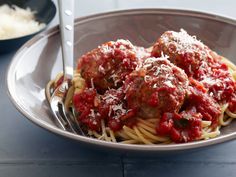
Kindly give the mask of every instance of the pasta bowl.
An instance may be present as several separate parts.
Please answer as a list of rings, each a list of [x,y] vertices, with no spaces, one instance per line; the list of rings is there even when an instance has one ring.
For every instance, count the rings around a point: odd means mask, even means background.
[[[236,53],[235,49],[236,41],[236,21],[228,18],[216,15],[184,10],[162,9],[136,9],[134,10],[127,10],[104,13],[88,16],[76,19],[75,24],[75,45],[74,43],[75,60],[83,54],[103,43],[111,40],[124,39],[128,39],[134,44],[138,46],[150,47],[161,34],[168,30],[173,30],[177,31],[181,28],[185,29],[189,33],[196,36],[214,51],[236,63]],[[7,80],[8,90],[10,98],[17,109],[31,121],[40,126],[56,134],[72,139],[81,143],[113,149],[136,151],[156,152],[167,151],[173,151],[191,149],[203,147],[231,140],[236,137],[236,122],[234,121],[229,125],[221,129],[221,135],[212,139],[176,144],[159,144],[149,145],[112,143],[75,134],[63,130],[57,127],[53,121],[53,117],[48,103],[45,96],[45,88],[48,82],[56,76],[62,70],[62,66],[59,28],[55,27],[34,37],[18,50],[13,59],[8,69]]]

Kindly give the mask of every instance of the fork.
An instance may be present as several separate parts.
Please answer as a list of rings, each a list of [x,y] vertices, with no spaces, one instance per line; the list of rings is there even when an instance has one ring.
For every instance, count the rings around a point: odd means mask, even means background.
[[[63,66],[63,73],[64,75],[62,84],[57,87],[53,93],[50,100],[50,106],[54,116],[56,119],[56,124],[62,129],[66,131],[69,131],[73,133],[78,133],[83,134],[83,132],[79,126],[73,118],[73,116],[65,107],[64,101],[69,88],[72,86],[72,82],[74,69],[73,70],[74,64],[74,47],[73,49],[74,43],[74,0],[58,0],[59,8],[60,27],[61,37],[62,52]]]

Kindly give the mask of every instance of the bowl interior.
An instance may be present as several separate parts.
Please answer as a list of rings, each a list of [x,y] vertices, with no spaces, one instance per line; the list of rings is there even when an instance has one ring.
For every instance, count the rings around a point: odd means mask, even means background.
[[[180,28],[187,30],[189,34],[198,36],[197,37],[212,49],[236,63],[236,22],[232,20],[221,17],[194,12],[175,10],[145,9],[147,10],[136,10],[122,11],[91,16],[76,20],[75,29],[75,60],[83,54],[88,51],[107,41],[119,39],[128,39],[135,45],[147,47],[151,46],[162,33],[167,30],[180,30]],[[48,81],[56,76],[56,74],[62,70],[60,39],[58,28],[55,28],[48,31],[43,35],[38,35],[22,47],[15,56],[10,66],[7,79],[10,96],[13,102],[20,111],[33,122],[55,133],[84,142],[106,146],[114,148],[142,150],[151,150],[155,151],[164,150],[176,150],[185,149],[209,145],[225,141],[236,137],[235,131],[236,129],[236,121],[222,129],[222,135],[214,139],[182,144],[145,146],[146,145],[123,145],[104,142],[83,137],[63,131],[56,127],[52,120],[52,115],[45,97],[45,87]]]

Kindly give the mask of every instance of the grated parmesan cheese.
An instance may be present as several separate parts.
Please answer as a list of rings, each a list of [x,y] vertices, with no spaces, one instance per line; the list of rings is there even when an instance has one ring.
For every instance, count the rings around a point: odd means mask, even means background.
[[[39,31],[45,27],[45,25],[46,24],[35,21],[35,17],[34,14],[36,13],[29,8],[25,9],[15,6],[10,7],[7,5],[3,5],[1,6],[0,7],[0,39],[9,39],[19,37],[37,32],[38,31]]]
[[[91,88],[94,89],[95,89],[93,78],[90,79],[91,84]]]
[[[171,88],[174,88],[174,85],[170,82],[172,81],[168,80],[164,82],[165,85]]]
[[[106,101],[106,103],[109,103],[107,104],[114,102],[112,101],[117,100],[119,99],[111,94],[108,94],[108,95],[102,98],[102,99]]]
[[[106,73],[104,67],[101,65],[99,65],[98,70],[99,72],[105,75]]]
[[[95,113],[94,109],[90,109],[90,114],[89,115],[90,117],[95,118]]]
[[[123,108],[123,104],[121,103],[122,104],[114,105],[110,106],[110,108],[109,113],[113,111],[114,113],[114,117],[112,118],[117,118],[127,113],[126,109]]]
[[[205,45],[199,40],[197,40],[196,36],[192,36],[187,33],[184,29],[181,29],[180,32],[178,32],[172,31],[171,34],[173,38],[169,38],[168,35],[163,35],[161,38],[163,41],[167,46],[168,47],[172,45],[174,45],[176,48],[176,52],[180,54],[191,53],[197,53],[200,55],[200,59],[202,58],[211,57],[209,53],[209,50],[201,50],[205,48]]]
[[[118,82],[120,82],[118,75],[114,73],[115,74],[113,74],[108,78],[111,78],[113,81],[115,86],[117,86]]]

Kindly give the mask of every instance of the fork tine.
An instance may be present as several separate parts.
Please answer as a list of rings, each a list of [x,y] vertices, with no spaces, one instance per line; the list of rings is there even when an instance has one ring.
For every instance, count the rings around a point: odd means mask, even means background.
[[[63,83],[55,89],[53,89],[53,86],[54,82],[49,82],[45,90],[45,95],[48,102],[51,108],[52,112],[54,116],[53,122],[60,128],[65,131],[68,131],[77,134],[81,135],[86,136],[79,124],[76,120],[76,116],[74,112],[74,109],[72,109],[72,111],[69,110],[68,105],[66,107],[65,102],[65,98],[67,97],[68,93],[69,82],[67,83]]]
[[[53,119],[55,124],[59,127],[66,131],[67,130],[66,125],[66,123],[63,117],[61,116],[58,105],[53,103],[57,103],[55,102],[50,102],[53,104],[50,104],[52,110],[56,110],[51,112],[53,113],[53,114],[56,119],[56,120]]]
[[[60,107],[58,108],[61,108],[61,113],[64,118],[66,121],[68,126],[71,131],[71,132],[79,134],[77,133],[81,133],[78,129],[76,125],[75,126],[75,122],[71,116],[71,114],[67,111],[66,110],[64,106],[64,104],[60,103]]]
[[[69,111],[70,115],[70,116],[73,120],[77,128],[77,129],[81,135],[86,136],[84,132],[81,127],[81,126],[77,120],[76,121],[76,116],[74,108],[72,106],[72,109],[70,113]]]

